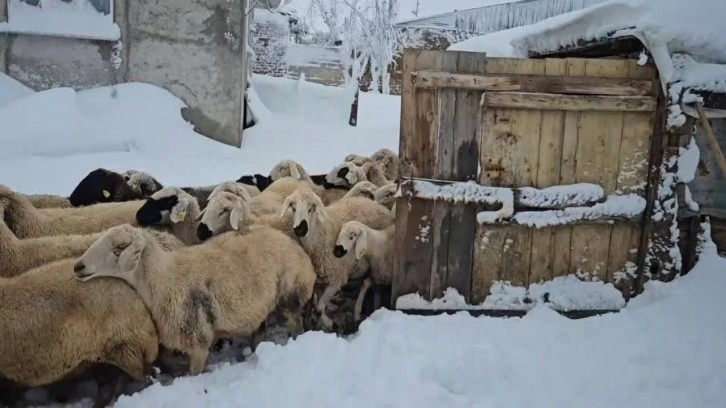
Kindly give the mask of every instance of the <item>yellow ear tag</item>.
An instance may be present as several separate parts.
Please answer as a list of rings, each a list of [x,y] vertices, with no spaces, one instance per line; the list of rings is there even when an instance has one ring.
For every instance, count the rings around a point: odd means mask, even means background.
[[[179,212],[177,216],[178,222],[183,222],[185,218],[185,211],[181,211],[183,212]]]
[[[102,191],[102,192],[105,198],[109,198],[111,195],[109,191],[105,190]]]

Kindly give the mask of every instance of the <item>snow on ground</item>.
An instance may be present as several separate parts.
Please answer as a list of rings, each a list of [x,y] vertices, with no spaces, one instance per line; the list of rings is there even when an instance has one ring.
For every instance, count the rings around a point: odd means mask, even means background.
[[[383,146],[398,151],[400,97],[361,93],[359,107],[359,123],[357,127],[348,126],[347,119],[334,122],[327,116],[310,108],[303,112],[261,114],[260,123],[244,132],[242,150],[199,136],[179,115],[184,103],[165,90],[147,84],[129,83],[110,87],[103,87],[76,92],[69,88],[58,88],[36,93],[0,107],[0,121],[4,130],[0,133],[0,182],[24,193],[43,193],[67,195],[88,172],[100,167],[118,171],[133,169],[145,171],[155,176],[165,185],[205,185],[238,178],[242,175],[257,172],[265,174],[280,160],[288,158],[300,161],[312,173],[327,173],[349,153],[370,154]],[[314,94],[304,102],[313,106],[325,105]],[[264,100],[264,95],[257,91],[255,98]],[[279,87],[284,89],[288,83],[282,80]]]
[[[25,96],[31,95],[34,91],[0,71],[0,106],[19,99]]]
[[[633,300],[620,313],[580,320],[568,320],[545,306],[535,308],[522,318],[474,318],[464,313],[433,317],[407,316],[399,312],[378,311],[361,325],[360,333],[346,339],[311,331],[284,346],[262,343],[251,361],[235,365],[225,365],[210,373],[194,378],[178,378],[172,386],[155,385],[135,395],[119,399],[115,407],[155,406],[176,408],[198,406],[233,407],[283,407],[287,406],[346,407],[518,407],[659,408],[667,406],[698,408],[721,408],[726,397],[726,349],[726,326],[721,324],[726,317],[722,294],[726,287],[726,260],[718,257],[711,242],[695,270],[670,284],[648,283],[645,294]]]

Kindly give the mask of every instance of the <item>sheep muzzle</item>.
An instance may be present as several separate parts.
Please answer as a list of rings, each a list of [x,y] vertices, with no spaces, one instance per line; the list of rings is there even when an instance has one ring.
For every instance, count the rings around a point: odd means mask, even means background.
[[[213,236],[213,231],[211,231],[205,223],[200,223],[197,229],[197,238],[201,240],[201,241],[205,241]]]
[[[308,224],[306,220],[304,220],[299,224],[293,228],[294,232],[297,237],[304,237],[307,235],[308,231]]]
[[[337,258],[341,258],[345,256],[347,254],[347,250],[341,245],[336,245],[334,248],[333,252],[334,254]]]

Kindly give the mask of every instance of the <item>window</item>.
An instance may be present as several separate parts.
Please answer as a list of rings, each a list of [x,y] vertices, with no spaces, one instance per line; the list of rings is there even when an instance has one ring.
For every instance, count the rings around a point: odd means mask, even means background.
[[[8,32],[22,34],[32,34],[115,41],[120,38],[120,31],[113,18],[113,0],[0,0],[7,1],[8,22],[0,23],[0,32]]]

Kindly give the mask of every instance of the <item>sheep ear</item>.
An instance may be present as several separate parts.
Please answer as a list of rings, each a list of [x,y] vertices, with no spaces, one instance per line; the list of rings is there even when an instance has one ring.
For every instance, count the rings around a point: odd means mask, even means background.
[[[290,172],[293,178],[300,180],[301,178],[301,177],[297,164],[293,163],[290,166]]]
[[[119,263],[119,268],[122,273],[130,273],[134,272],[137,268],[139,264],[143,250],[144,245],[138,245],[138,243],[133,243],[123,250],[119,256],[118,265]]]
[[[237,195],[244,201],[249,202],[253,199],[252,198],[249,192],[246,188],[242,187],[239,187]]]
[[[185,199],[180,199],[178,204],[173,207],[170,215],[170,219],[172,223],[176,223],[183,222],[186,216],[186,212],[188,205],[188,201]]]
[[[196,217],[194,221],[197,222],[201,221],[201,220],[206,212],[206,207],[205,209],[200,211],[199,215]]]
[[[361,231],[360,235],[358,237],[355,242],[355,247],[356,259],[360,259],[367,254],[367,239],[365,231]]]
[[[281,213],[280,214],[280,218],[284,217],[291,207],[292,201],[290,196],[288,196],[284,201],[282,207]]]
[[[232,208],[230,214],[229,218],[230,224],[233,230],[238,231],[239,229],[239,223],[241,219],[242,214],[239,208]]]

